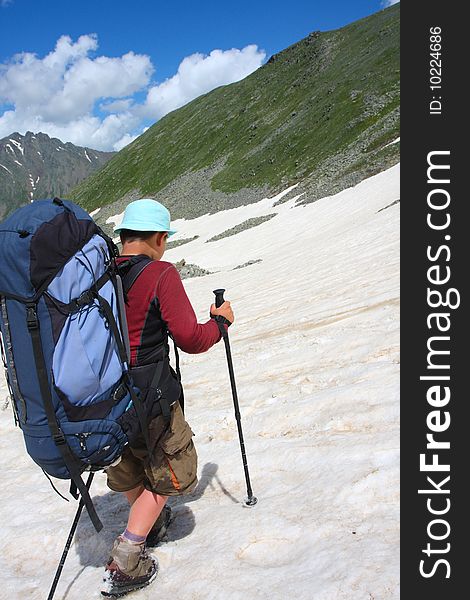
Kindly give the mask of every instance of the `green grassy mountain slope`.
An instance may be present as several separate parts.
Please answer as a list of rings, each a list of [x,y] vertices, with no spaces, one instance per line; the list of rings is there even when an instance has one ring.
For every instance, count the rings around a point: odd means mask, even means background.
[[[174,217],[193,216],[249,202],[301,181],[303,189],[310,189],[309,199],[335,191],[398,161],[399,144],[389,144],[399,136],[399,4],[335,31],[314,33],[271,58],[267,63],[242,81],[218,88],[167,115],[119,153],[101,169],[83,182],[72,192],[71,197],[89,210],[112,203],[114,209],[122,208],[130,200],[140,196],[150,196],[164,200]]]

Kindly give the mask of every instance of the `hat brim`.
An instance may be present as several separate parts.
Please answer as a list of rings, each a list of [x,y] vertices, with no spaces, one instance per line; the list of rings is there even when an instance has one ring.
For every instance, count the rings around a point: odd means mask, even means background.
[[[134,224],[130,223],[128,224],[120,224],[120,225],[113,228],[114,232],[119,234],[120,233],[122,229],[128,229],[134,231],[149,231],[148,229],[144,229],[140,224]],[[169,229],[171,230],[164,230],[168,235],[169,237],[178,232],[175,230]]]

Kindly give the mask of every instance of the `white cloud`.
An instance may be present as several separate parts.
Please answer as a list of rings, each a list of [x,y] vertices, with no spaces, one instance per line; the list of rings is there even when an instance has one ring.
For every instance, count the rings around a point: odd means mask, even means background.
[[[102,56],[91,59],[88,54],[98,48],[96,35],[80,36],[76,44],[67,36],[62,36],[58,41],[54,50],[43,59],[38,59],[35,54],[25,53],[14,56],[11,62],[0,66],[0,99],[15,106],[15,111],[20,119],[32,115],[45,122],[63,125],[89,115],[98,99],[106,97],[119,98],[126,96],[146,87],[150,80],[153,69],[149,57],[130,52],[119,58],[110,58]]]
[[[129,110],[133,103],[132,99],[127,98],[127,99],[112,101],[108,102],[104,102],[100,105],[100,109],[105,112],[120,112]]]
[[[46,133],[52,137],[56,137],[65,142],[70,141],[76,145],[85,146],[100,150],[115,150],[115,145],[119,143],[124,136],[126,131],[131,131],[138,127],[140,122],[138,118],[130,113],[112,114],[103,119],[93,115],[89,114],[63,124],[46,121],[39,117],[31,115],[26,117],[20,116],[14,111],[7,111],[0,119],[0,138],[6,136],[15,131],[22,133],[29,131]]]
[[[382,2],[382,6],[387,7],[391,6],[399,2],[401,0],[383,0]]]
[[[55,50],[42,59],[38,59],[35,54],[29,53],[16,54],[9,63],[0,65],[0,99],[15,105],[17,111],[31,110],[40,115],[43,110],[48,110],[50,101],[57,104],[56,95],[62,96],[67,86],[66,77],[75,62],[86,57],[89,52],[97,48],[96,36],[81,36],[74,45],[69,38],[64,36],[58,40]]]
[[[148,93],[144,108],[144,112],[150,117],[158,119],[169,112],[182,106],[200,95],[208,92],[217,87],[238,81],[242,79],[261,66],[266,55],[255,45],[249,45],[242,49],[220,50],[214,50],[207,56],[197,53],[185,58],[180,64],[177,73],[171,78],[162,83],[151,88]]]
[[[0,0],[0,7],[5,7],[12,3],[14,1],[12,0]]]
[[[266,55],[253,44],[242,49],[213,50],[208,56],[193,54],[182,61],[175,75],[157,86],[150,81],[154,70],[150,57],[129,52],[120,57],[95,56],[98,46],[97,35],[81,35],[75,43],[69,36],[61,36],[52,52],[43,58],[28,52],[15,55],[11,60],[0,65],[0,110],[3,103],[4,112],[0,114],[0,138],[13,132],[40,131],[63,140],[103,150],[120,149],[141,133],[149,119],[156,120],[200,95],[222,85],[240,80],[260,66]],[[145,102],[138,104],[133,97],[136,92],[147,92]]]

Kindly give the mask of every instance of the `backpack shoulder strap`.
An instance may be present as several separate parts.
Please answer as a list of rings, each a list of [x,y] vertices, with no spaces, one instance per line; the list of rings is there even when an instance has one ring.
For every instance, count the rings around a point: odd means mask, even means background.
[[[124,293],[127,294],[139,276],[149,264],[153,262],[151,258],[144,255],[137,255],[123,262],[118,265],[118,272],[121,277],[123,286]]]
[[[118,271],[122,281],[124,294],[127,302],[127,294],[139,276],[153,260],[151,258],[144,255],[137,255],[123,262],[118,265]],[[173,336],[169,330],[166,331],[173,342],[176,362],[176,372],[178,381],[181,383],[181,374],[179,362],[179,356],[176,342]],[[180,404],[183,411],[184,411],[184,399],[182,385],[181,390]]]

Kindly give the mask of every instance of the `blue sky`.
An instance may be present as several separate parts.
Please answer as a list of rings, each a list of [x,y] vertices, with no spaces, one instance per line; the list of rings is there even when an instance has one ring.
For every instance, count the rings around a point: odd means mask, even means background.
[[[312,31],[335,29],[379,10],[396,0],[264,1],[181,1],[176,3],[141,0],[0,0],[0,138],[13,132],[42,131],[63,140],[98,149],[119,149],[168,112],[214,88],[241,79],[263,64],[270,56],[304,37]]]

